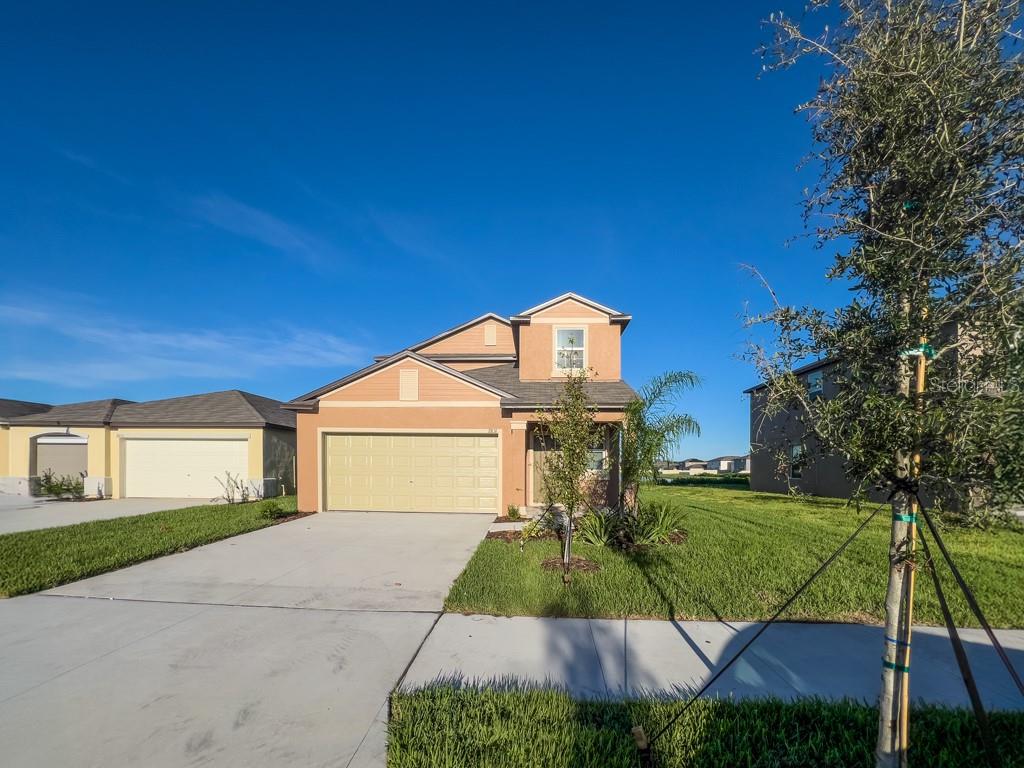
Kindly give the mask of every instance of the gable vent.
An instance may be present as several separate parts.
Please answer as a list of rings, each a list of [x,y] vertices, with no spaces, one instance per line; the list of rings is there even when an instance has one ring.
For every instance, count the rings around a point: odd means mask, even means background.
[[[484,346],[496,346],[496,327],[493,323],[489,323],[484,326]]]
[[[418,400],[418,369],[401,369],[399,372],[399,400],[406,401],[414,401]]]

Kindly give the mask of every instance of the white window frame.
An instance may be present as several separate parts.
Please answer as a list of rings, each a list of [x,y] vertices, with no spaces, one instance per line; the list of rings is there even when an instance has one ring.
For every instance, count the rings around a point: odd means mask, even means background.
[[[588,366],[588,359],[589,337],[587,325],[552,325],[552,347],[553,351],[552,364],[553,375],[558,376],[565,376],[574,371],[585,370]],[[558,335],[559,331],[578,331],[582,333],[583,340],[582,355],[582,363],[580,368],[563,368],[559,366],[559,354],[560,348],[558,344]]]

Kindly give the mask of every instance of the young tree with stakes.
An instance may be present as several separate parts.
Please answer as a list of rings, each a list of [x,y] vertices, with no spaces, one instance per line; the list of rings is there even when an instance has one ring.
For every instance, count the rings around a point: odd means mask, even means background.
[[[564,510],[563,543],[563,581],[566,585],[572,580],[570,571],[575,517],[582,512],[587,503],[586,478],[590,463],[591,450],[600,436],[599,428],[595,421],[596,411],[584,388],[589,375],[585,368],[568,370],[562,391],[551,410],[540,414],[539,419],[541,439],[548,444],[543,464],[543,477],[550,503],[560,504]]]
[[[753,347],[751,355],[767,385],[763,401],[767,417],[789,416],[817,452],[840,455],[859,495],[872,487],[891,494],[892,516],[884,651],[876,765],[905,765],[908,737],[909,668],[917,517],[920,497],[972,524],[986,524],[1010,504],[1024,501],[1024,394],[1021,389],[1024,306],[1024,71],[1019,44],[1020,2],[1006,0],[846,0],[837,4],[842,23],[814,34],[786,16],[773,15],[774,42],[763,50],[770,69],[785,68],[806,57],[822,58],[828,68],[813,99],[798,108],[810,121],[815,148],[810,158],[821,178],[806,202],[806,216],[815,223],[817,244],[838,250],[827,278],[850,282],[853,301],[833,312],[775,304],[772,310],[751,320],[773,328],[773,342]],[[791,370],[803,360],[831,358],[837,392],[832,398],[812,398]]]

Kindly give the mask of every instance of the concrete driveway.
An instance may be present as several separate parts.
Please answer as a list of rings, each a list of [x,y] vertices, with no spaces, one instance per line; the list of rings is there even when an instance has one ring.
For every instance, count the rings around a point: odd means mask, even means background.
[[[491,517],[475,515],[332,513],[308,517],[31,596],[0,601],[0,748],[5,766],[83,765],[384,766],[387,698],[438,617],[448,589],[486,531]]]
[[[0,494],[0,534],[68,525],[93,520],[115,518],[212,503],[203,499],[108,499],[77,502],[73,501],[59,501],[35,497]]]

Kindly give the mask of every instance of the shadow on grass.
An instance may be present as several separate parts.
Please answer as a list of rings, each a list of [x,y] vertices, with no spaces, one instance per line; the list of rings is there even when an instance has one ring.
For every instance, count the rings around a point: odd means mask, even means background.
[[[440,679],[420,690],[395,692],[389,729],[388,764],[392,768],[439,765],[504,767],[523,766],[579,768],[593,766],[630,767],[638,765],[638,755],[629,729],[638,723],[651,736],[684,705],[680,697],[638,697],[620,701],[574,698],[570,693],[505,676],[490,680]],[[762,698],[739,701],[711,700],[697,702],[654,746],[655,765],[662,766],[832,766],[870,766],[877,720],[874,708],[856,702],[809,699],[794,702]],[[917,734],[910,753],[910,765],[961,768],[985,764],[978,731],[969,711],[922,707],[913,712],[911,724]],[[991,725],[1002,764],[1019,766],[1024,758],[1024,743],[1018,738],[1024,723],[1021,713],[993,713]]]

